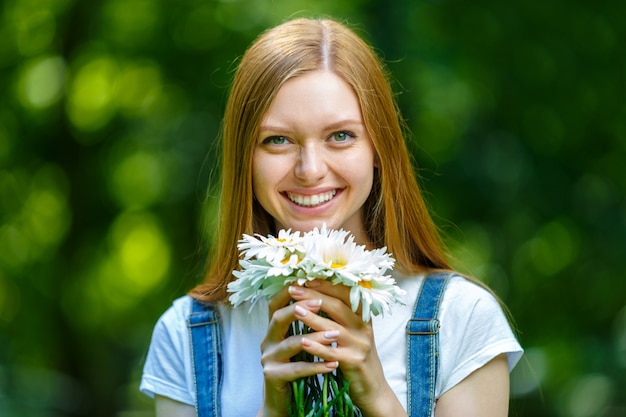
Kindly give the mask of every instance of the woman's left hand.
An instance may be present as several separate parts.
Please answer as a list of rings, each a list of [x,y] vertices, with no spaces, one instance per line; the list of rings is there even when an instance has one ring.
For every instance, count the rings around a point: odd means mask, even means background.
[[[353,313],[350,304],[349,295],[350,289],[342,285],[332,285],[329,281],[316,280],[308,282],[305,287],[292,286],[288,289],[293,300],[317,300],[321,302],[320,310],[326,313],[328,318],[315,314],[309,314],[299,320],[313,329],[334,336],[337,345],[331,346],[313,342],[305,348],[306,351],[327,361],[337,361],[343,374],[350,383],[350,397],[366,416],[402,416],[407,414],[385,379],[381,362],[377,354],[371,322],[363,323],[360,310]]]

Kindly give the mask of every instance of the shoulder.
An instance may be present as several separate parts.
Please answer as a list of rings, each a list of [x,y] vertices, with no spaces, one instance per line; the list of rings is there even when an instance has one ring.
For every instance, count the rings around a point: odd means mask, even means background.
[[[140,390],[151,397],[158,395],[173,399],[188,404],[193,404],[194,398],[190,359],[189,336],[187,325],[187,318],[191,312],[192,298],[188,296],[184,296],[175,300],[172,304],[161,316],[155,324],[147,356],[145,361]]]
[[[479,284],[457,275],[450,278],[442,302],[439,316],[441,323],[442,337],[463,337],[462,343],[466,344],[487,342],[491,338],[514,338],[506,315],[501,304],[491,291]],[[481,333],[482,337],[478,337]]]
[[[440,306],[439,317],[441,321],[445,316],[458,315],[466,316],[471,312],[477,312],[487,314],[495,312],[502,312],[502,308],[500,304],[493,294],[487,288],[460,275],[452,273],[449,277]],[[422,287],[425,280],[423,275],[417,275],[415,276],[398,278],[398,283],[407,293],[406,301],[410,304],[414,303],[419,296]]]
[[[451,313],[460,312],[466,316],[468,312],[487,313],[497,311],[502,312],[502,307],[491,291],[477,283],[473,282],[463,276],[455,275],[449,279],[442,303],[442,316],[444,312]]]
[[[177,348],[182,349],[188,347],[189,333],[189,321],[193,321],[192,314],[200,312],[194,309],[194,300],[190,295],[185,295],[173,301],[171,306],[160,316],[154,328],[152,344],[166,344],[173,348]],[[214,311],[218,314],[221,320],[230,313],[230,309],[224,307],[219,303],[213,305]]]
[[[156,324],[154,329],[153,338],[162,334],[163,333],[172,334],[186,332],[187,323],[187,319],[191,311],[193,299],[189,296],[183,296],[173,301],[170,307],[161,315]]]
[[[193,299],[190,295],[186,295],[181,297],[174,300],[171,305],[163,314],[160,318],[166,320],[186,318],[189,314],[191,312]]]
[[[187,322],[192,309],[193,298],[186,295],[173,301],[171,305],[159,318],[154,327],[152,338],[151,347],[157,349],[173,350],[181,352],[185,349],[188,344],[188,327]]]
[[[502,307],[500,303],[488,289],[461,276],[455,276],[450,279],[443,298],[440,313],[441,377],[438,381],[441,394],[446,391],[497,356],[506,353],[510,370],[516,364],[522,353],[521,347],[517,341]]]

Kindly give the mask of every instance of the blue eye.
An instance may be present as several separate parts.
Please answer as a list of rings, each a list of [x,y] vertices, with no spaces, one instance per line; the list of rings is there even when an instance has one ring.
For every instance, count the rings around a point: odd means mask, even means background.
[[[357,136],[356,135],[350,132],[346,131],[341,131],[333,134],[331,137],[334,141],[339,142],[344,142],[348,140],[349,139],[354,138]]]
[[[262,144],[280,145],[284,144],[288,141],[287,140],[284,136],[271,136],[263,140]]]

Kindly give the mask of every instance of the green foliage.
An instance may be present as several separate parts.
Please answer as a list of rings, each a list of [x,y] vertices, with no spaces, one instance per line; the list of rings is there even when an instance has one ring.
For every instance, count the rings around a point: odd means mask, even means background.
[[[213,222],[214,198],[207,194],[207,184],[214,184],[218,149],[215,143],[228,85],[239,56],[262,29],[297,15],[330,15],[348,21],[380,50],[393,76],[400,105],[411,131],[410,145],[431,204],[460,267],[487,281],[509,306],[528,354],[512,375],[512,416],[626,417],[626,266],[626,105],[625,4],[618,0],[600,2],[461,0],[228,1],[166,0],[5,0],[0,6],[0,416],[150,416],[153,404],[136,391],[153,323],[169,304],[198,281],[207,249],[201,234]]]

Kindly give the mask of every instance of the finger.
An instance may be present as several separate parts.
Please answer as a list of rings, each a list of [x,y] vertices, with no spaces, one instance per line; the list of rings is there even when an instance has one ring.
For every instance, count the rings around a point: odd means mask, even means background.
[[[346,302],[347,305],[350,305],[349,298],[350,288],[344,285],[336,285],[329,281],[325,280],[315,279],[317,280],[308,281],[305,285],[306,287],[328,295],[337,298],[341,299]]]
[[[271,317],[274,312],[279,309],[289,304],[291,300],[291,297],[288,291],[288,288],[283,288],[277,293],[269,299],[268,304],[269,313]]]
[[[373,342],[373,329],[369,325],[362,322],[359,317],[355,317],[356,326],[351,328],[347,326],[342,325],[333,319],[310,313],[305,310],[306,314],[300,317],[300,320],[304,325],[313,330],[306,334],[306,338],[303,344],[303,349],[307,352],[326,360],[338,360],[341,362],[347,358],[351,358],[349,362],[358,361],[367,356]],[[327,352],[328,348],[336,348],[340,351]],[[350,316],[355,315],[349,311]]]
[[[316,303],[320,303],[320,310],[325,312],[330,318],[341,325],[357,328],[363,325],[360,316],[360,311],[357,310],[356,314],[352,311],[350,306],[342,298],[338,298],[337,295],[342,296],[342,292],[349,294],[349,289],[345,288],[333,292],[333,294],[328,294],[327,289],[333,286],[324,284],[324,289],[320,286],[313,289],[306,287],[292,286],[288,288],[289,293],[294,300],[299,301],[303,301],[310,310]],[[309,325],[317,330],[322,330],[323,328],[316,327]],[[318,291],[318,288],[322,288],[326,292]],[[335,286],[339,288],[344,286]]]
[[[303,335],[294,335],[278,341],[273,341],[268,337],[262,342],[261,347],[262,354],[261,357],[261,362],[264,366],[273,362],[288,362],[295,356],[303,350]]]
[[[305,352],[327,362],[338,362],[345,371],[352,371],[358,369],[362,371],[369,369],[369,365],[367,365],[375,354],[375,349],[372,344],[367,338],[359,337],[353,337],[352,332],[346,331],[338,332],[335,334],[327,334],[335,332],[330,331],[306,335],[302,342],[302,347]]]
[[[352,305],[350,299],[351,287],[344,285],[338,285],[326,280],[316,280],[307,282],[306,286],[317,291],[339,299],[352,310]],[[361,316],[362,307],[360,303],[359,304],[354,312]]]
[[[263,372],[266,379],[283,381],[287,382],[302,378],[319,374],[323,374],[331,372],[337,369],[339,365],[337,361],[329,361],[327,362],[291,362],[283,363],[273,362],[264,366],[263,368]]]
[[[291,336],[276,344],[269,344],[262,349],[261,363],[264,369],[278,369],[279,364],[299,363],[298,361],[292,362],[294,357],[303,351],[311,350],[313,352],[324,352],[319,346],[323,346],[320,342],[328,344],[328,349],[334,343],[339,333],[338,331],[330,331],[323,334],[322,332],[302,335]],[[339,365],[326,364],[326,368],[334,368]],[[324,356],[330,358],[332,355],[327,354]],[[300,370],[299,372],[309,372]],[[302,365],[297,366],[302,368]]]
[[[311,333],[304,335],[301,345],[304,351],[326,361],[337,361],[339,357],[336,353],[337,352],[339,337],[342,331],[338,330],[326,330],[328,331],[323,331]],[[346,333],[344,329],[343,333]]]
[[[325,346],[336,347],[340,335],[342,331],[338,329],[334,329],[332,330],[320,331],[308,333],[305,335],[303,335],[303,339],[301,344],[303,349],[307,351],[312,344],[317,344]]]
[[[300,320],[308,315],[314,316],[320,309],[321,303],[321,299],[315,299],[313,300],[306,300],[289,304],[274,311],[271,315],[266,336],[263,343],[265,344],[278,343],[286,336],[293,322]]]

